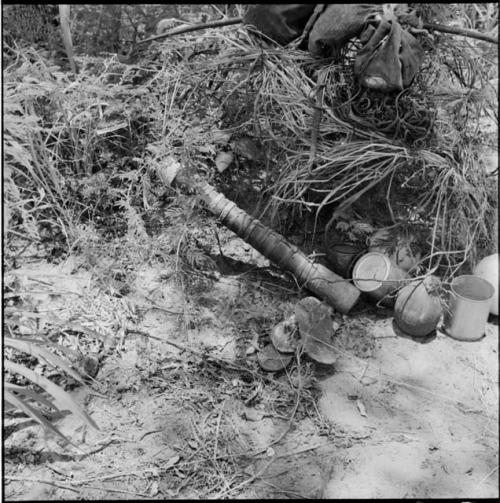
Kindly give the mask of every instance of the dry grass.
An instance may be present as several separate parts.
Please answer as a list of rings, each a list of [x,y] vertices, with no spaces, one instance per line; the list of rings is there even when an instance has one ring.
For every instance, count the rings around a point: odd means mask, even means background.
[[[395,96],[386,96],[358,88],[351,72],[352,47],[347,51],[345,64],[324,66],[325,62],[314,61],[303,51],[288,48],[264,47],[241,30],[228,29],[165,40],[161,47],[163,54],[181,53],[188,55],[188,62],[164,74],[163,83],[168,90],[164,116],[182,114],[187,122],[204,107],[204,116],[219,127],[215,130],[235,136],[245,134],[257,139],[263,148],[265,182],[262,186],[265,213],[272,217],[285,210],[299,218],[313,210],[317,224],[337,225],[349,210],[354,210],[360,220],[377,227],[418,223],[427,227],[423,271],[438,271],[446,278],[471,266],[482,256],[495,251],[497,192],[478,159],[485,141],[494,146],[495,140],[480,132],[485,120],[495,120],[496,93],[490,82],[495,61],[485,49],[481,58],[473,57],[481,50],[469,41],[457,43],[443,40],[434,46],[427,40],[428,57],[413,87]],[[206,173],[206,163],[192,141],[189,149],[183,151],[191,163]],[[316,83],[319,71],[325,72],[326,86],[321,94]],[[197,138],[197,144],[207,140],[208,126]],[[210,49],[210,54],[196,54],[201,43]],[[322,114],[320,123],[317,118],[318,98]]]
[[[229,27],[177,36],[153,45],[142,63],[126,67],[110,60],[99,63],[103,67],[92,76],[80,76],[79,87],[72,86],[39,56],[18,51],[17,59],[6,70],[6,164],[7,234],[38,242],[47,238],[39,223],[45,220],[51,236],[62,240],[68,249],[85,240],[85,225],[92,227],[113,208],[113,217],[122,219],[118,226],[131,234],[144,233],[141,217],[158,213],[154,167],[169,155],[181,160],[183,165],[207,178],[228,179],[233,186],[243,182],[235,172],[214,176],[215,153],[231,147],[230,139],[245,135],[257,140],[264,156],[258,172],[244,174],[260,199],[260,212],[273,226],[284,211],[299,223],[311,212],[315,214],[315,227],[344,225],[347,217],[376,227],[417,222],[428,226],[423,267],[450,276],[495,249],[497,195],[495,185],[478,163],[483,144],[496,145],[496,139],[482,132],[486,121],[497,123],[497,91],[493,84],[496,57],[489,48],[464,40],[423,41],[428,55],[413,87],[394,97],[360,89],[352,74],[353,45],[346,50],[344,64],[312,60],[305,51],[268,45],[249,36],[242,28]],[[127,159],[122,168],[105,168],[118,161],[118,152]],[[88,73],[96,63],[88,59],[81,62]],[[123,121],[130,132],[111,129]],[[135,79],[141,82],[133,92],[127,84]],[[135,146],[124,153],[127,141]],[[320,74],[326,86],[317,86]],[[120,180],[128,187],[114,188]],[[25,115],[20,123],[16,109]],[[19,65],[19,57],[31,62]]]
[[[67,253],[84,251],[90,266],[104,283],[117,282],[116,290],[129,287],[136,264],[175,252],[175,264],[192,271],[210,268],[196,242],[194,226],[205,223],[196,216],[196,199],[169,192],[168,209],[161,202],[162,190],[153,172],[166,156],[174,156],[193,173],[238,186],[245,175],[260,201],[260,212],[276,228],[278,215],[286,213],[300,225],[308,215],[314,215],[314,229],[352,225],[375,227],[419,225],[427,230],[422,236],[425,252],[419,273],[438,272],[445,280],[497,249],[497,185],[480,164],[479,157],[484,145],[496,146],[496,135],[486,132],[486,126],[497,123],[496,55],[490,48],[465,40],[425,41],[428,56],[413,87],[397,95],[386,96],[358,88],[352,73],[353,45],[346,50],[344,64],[312,60],[306,52],[291,48],[280,48],[256,41],[240,28],[230,27],[182,35],[153,45],[143,62],[128,67],[113,60],[81,59],[83,70],[75,83],[33,49],[12,48],[4,73],[5,233],[9,258],[15,261],[26,247],[10,252],[12,243],[20,238],[28,243],[61,242]],[[255,172],[232,169],[223,175],[215,175],[215,153],[232,148],[230,139],[245,135],[258,140],[264,159]],[[104,244],[97,226],[123,230],[120,237]],[[144,222],[146,216],[171,230],[158,237]],[[478,22],[486,23],[488,18],[482,13]]]

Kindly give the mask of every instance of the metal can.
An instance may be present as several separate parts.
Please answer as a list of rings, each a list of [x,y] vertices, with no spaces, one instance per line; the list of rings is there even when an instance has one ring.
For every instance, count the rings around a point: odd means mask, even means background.
[[[394,298],[390,295],[404,285],[405,281],[409,276],[407,272],[393,264],[387,256],[381,253],[375,252],[368,252],[358,259],[354,266],[352,275],[354,284],[358,289],[366,293],[371,297],[383,304],[391,307],[394,303]]]

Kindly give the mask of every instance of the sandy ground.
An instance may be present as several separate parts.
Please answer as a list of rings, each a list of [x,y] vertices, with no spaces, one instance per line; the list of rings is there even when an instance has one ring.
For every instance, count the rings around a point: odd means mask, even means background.
[[[4,487],[6,500],[214,498],[498,498],[498,320],[490,318],[484,339],[476,342],[459,342],[439,333],[433,341],[423,345],[393,334],[390,311],[378,311],[367,306],[342,319],[348,328],[353,318],[363,325],[366,352],[344,350],[335,364],[329,368],[304,362],[302,384],[306,378],[316,382],[313,402],[293,388],[291,376],[283,372],[275,374],[262,371],[255,362],[256,350],[268,341],[269,329],[288,312],[299,297],[268,290],[264,282],[245,282],[235,276],[223,276],[195,300],[185,297],[165,272],[153,267],[142,268],[126,298],[117,299],[98,290],[89,274],[70,261],[56,267],[36,262],[15,271],[28,290],[41,290],[29,298],[50,324],[56,319],[83,324],[108,335],[113,342],[98,349],[99,371],[89,389],[76,388],[71,392],[88,410],[101,430],[88,429],[70,415],[56,424],[80,446],[80,451],[45,436],[37,425],[26,427],[4,438]],[[245,363],[255,372],[250,378],[239,366]],[[349,334],[354,342],[360,331],[352,330]],[[5,427],[20,420],[6,418]]]

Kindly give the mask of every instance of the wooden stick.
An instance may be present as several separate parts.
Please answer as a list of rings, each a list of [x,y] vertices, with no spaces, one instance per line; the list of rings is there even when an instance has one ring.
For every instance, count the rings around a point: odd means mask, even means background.
[[[325,444],[321,444],[319,443],[310,446],[306,446],[295,450],[276,455],[275,457],[278,458],[282,458],[290,456],[293,456],[304,453],[308,451],[316,449],[323,446]]]
[[[239,17],[222,20],[214,21],[206,23],[198,24],[186,27],[177,28],[159,35],[154,36],[149,38],[137,41],[136,45],[160,39],[181,34],[185,33],[204,29],[208,28],[212,28],[231,25],[238,24],[242,22],[242,18]]]
[[[313,105],[314,110],[313,114],[311,130],[311,147],[309,159],[308,174],[310,175],[316,158],[319,133],[323,108],[324,91],[326,86],[327,68],[322,68],[318,73],[316,88],[315,106]]]
[[[445,33],[454,34],[477,39],[489,42],[494,44],[498,44],[498,38],[493,37],[474,30],[466,29],[455,27],[446,26],[438,24],[430,23],[424,23],[423,26],[424,29],[429,30],[439,31]]]
[[[102,487],[103,486],[98,486],[86,485],[86,488],[88,488],[105,492],[113,492],[117,493],[133,495],[138,496],[145,498],[150,498],[150,494],[141,493],[133,491],[122,490],[118,489]]]
[[[71,6],[68,4],[59,4],[60,25],[63,42],[70,65],[71,70],[74,78],[76,78],[77,72],[77,67],[75,61],[71,32],[70,27],[70,10]]]
[[[18,477],[6,475],[4,477],[5,480],[13,481],[17,481],[25,483],[25,482],[29,482],[45,484],[71,491],[78,493],[80,491],[68,485],[48,480],[45,479],[31,478]]]

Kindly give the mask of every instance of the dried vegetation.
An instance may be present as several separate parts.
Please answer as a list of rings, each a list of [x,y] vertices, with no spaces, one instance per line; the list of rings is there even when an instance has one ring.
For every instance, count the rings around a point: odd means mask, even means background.
[[[299,50],[265,45],[235,26],[185,34],[153,44],[133,63],[122,63],[115,57],[77,56],[80,71],[74,80],[41,51],[13,43],[4,48],[4,265],[8,271],[25,262],[47,257],[50,262],[78,255],[78,268],[87,269],[114,303],[93,314],[95,324],[40,322],[36,305],[15,274],[6,274],[5,289],[6,400],[54,432],[51,422],[59,411],[57,400],[92,425],[92,419],[63,394],[71,381],[62,378],[59,388],[46,382],[47,365],[80,382],[82,378],[67,363],[102,350],[107,339],[126,334],[125,320],[137,316],[121,303],[138,274],[140,264],[160,264],[184,289],[181,330],[189,327],[193,317],[186,298],[206,299],[217,276],[213,254],[219,243],[216,228],[192,196],[161,186],[155,172],[168,158],[178,159],[191,176],[200,176],[219,187],[228,197],[285,235],[303,229],[302,244],[309,251],[322,246],[323,232],[385,227],[419,229],[424,252],[418,272],[424,274],[437,272],[445,279],[469,268],[479,258],[497,249],[497,182],[484,163],[483,150],[497,145],[497,54],[488,43],[438,35],[421,39],[426,48],[426,62],[411,88],[393,97],[359,89],[352,75],[352,45],[347,49],[343,63],[326,66]],[[175,379],[149,374],[148,380],[193,406],[200,400],[192,386],[184,387],[187,375],[191,383],[202,366],[221,390],[239,389],[247,406],[257,397],[268,404],[268,413],[292,421],[298,414],[315,416],[315,389],[310,366],[297,359],[282,381],[265,378],[254,368],[234,366],[207,354],[196,354]],[[249,448],[237,440],[238,430],[228,416],[213,412],[194,425],[192,454],[165,467],[183,474],[173,497],[187,485],[209,497],[233,496],[257,475],[246,476],[235,468]],[[475,8],[457,7],[474,28],[490,30],[497,26],[498,10],[467,3]],[[277,315],[268,297],[251,312],[245,304],[229,306],[240,329],[260,308],[268,324]],[[218,153],[227,152],[232,162],[221,174],[216,170]],[[72,318],[82,321],[92,299],[80,299],[81,311]],[[208,400],[224,400],[210,389]],[[316,85],[320,71],[325,79],[325,87]],[[40,360],[45,362],[37,374],[31,373]],[[88,366],[82,366],[79,374],[92,374]],[[119,313],[120,321],[108,319],[112,312]],[[429,19],[437,14],[427,5]]]

